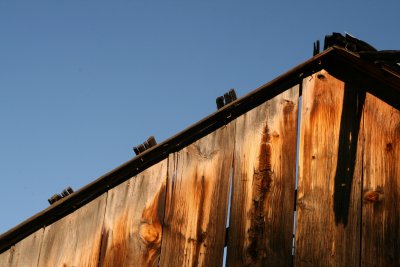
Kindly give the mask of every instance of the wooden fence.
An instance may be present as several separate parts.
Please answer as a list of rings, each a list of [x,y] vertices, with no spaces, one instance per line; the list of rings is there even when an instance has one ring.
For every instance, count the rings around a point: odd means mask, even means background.
[[[303,79],[303,84],[296,85],[177,152],[169,154],[167,158],[119,185],[72,213],[30,235],[0,255],[0,266],[222,266],[225,246],[227,250],[226,266],[400,266],[400,111],[371,94],[355,82],[344,83],[323,70]],[[296,158],[298,158],[298,181],[296,184]]]

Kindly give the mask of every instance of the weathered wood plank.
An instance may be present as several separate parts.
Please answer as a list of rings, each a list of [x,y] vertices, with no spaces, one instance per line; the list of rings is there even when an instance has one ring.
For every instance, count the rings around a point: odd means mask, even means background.
[[[44,229],[42,228],[27,237],[19,242],[12,248],[9,261],[10,262],[9,266],[12,267],[22,266],[25,267],[34,267],[38,266],[38,262],[43,238]],[[4,266],[1,263],[0,266]]]
[[[331,76],[325,70],[304,79],[303,84],[303,95],[301,111],[301,120],[299,158],[299,171],[295,241],[295,266],[359,266],[360,248],[360,225],[362,158],[362,140],[360,131],[362,110],[365,94],[354,85],[345,84]]]
[[[367,94],[364,116],[364,123],[365,127],[364,136],[365,140],[364,157],[363,196],[362,239],[362,266],[400,266],[400,111],[394,108],[370,94]]]
[[[38,266],[47,266],[51,267],[58,266],[98,266],[99,255],[106,201],[106,193],[105,193],[72,213],[45,228]]]
[[[8,267],[9,265],[9,260],[10,252],[12,248],[10,249],[5,251],[0,254],[0,266]]]
[[[234,124],[231,123],[215,131],[178,152],[169,155],[169,173],[167,187],[167,193],[166,212],[164,220],[163,236],[160,266],[221,266],[223,253],[229,190],[229,181],[231,172],[234,142]]]
[[[233,181],[227,263],[228,266],[291,266],[295,178],[296,166],[296,141],[299,86],[295,86],[236,119],[236,128]]]
[[[104,233],[102,243],[100,262],[100,266],[157,266],[161,249],[162,223],[164,217],[165,195],[167,172],[167,158],[161,162],[153,166],[109,191],[108,193]]]

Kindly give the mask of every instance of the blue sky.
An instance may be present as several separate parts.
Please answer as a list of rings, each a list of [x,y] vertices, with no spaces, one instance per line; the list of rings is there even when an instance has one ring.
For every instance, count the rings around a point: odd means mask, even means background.
[[[132,147],[154,134],[159,143],[215,111],[215,98],[234,87],[240,97],[311,57],[313,42],[332,32],[348,32],[380,49],[400,49],[399,20],[400,1],[386,1],[384,5],[377,1],[156,1],[14,1],[0,0],[0,182],[0,232],[4,232],[48,206],[47,198],[68,186],[78,189],[133,157]]]

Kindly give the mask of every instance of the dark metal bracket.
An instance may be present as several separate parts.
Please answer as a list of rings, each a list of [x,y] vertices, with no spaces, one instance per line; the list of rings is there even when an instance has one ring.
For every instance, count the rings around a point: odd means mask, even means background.
[[[150,136],[145,142],[135,147],[133,147],[133,151],[134,151],[136,155],[138,155],[142,153],[148,149],[157,145],[157,143],[154,136]]]
[[[218,111],[220,109],[226,105],[236,100],[237,100],[237,96],[235,91],[233,88],[230,90],[222,96],[217,97],[216,100],[217,107]]]
[[[72,188],[70,187],[68,187],[64,189],[61,193],[62,194],[58,194],[58,193],[53,195],[52,197],[48,199],[48,201],[50,204],[51,205],[61,199],[65,197],[66,197],[74,192]]]

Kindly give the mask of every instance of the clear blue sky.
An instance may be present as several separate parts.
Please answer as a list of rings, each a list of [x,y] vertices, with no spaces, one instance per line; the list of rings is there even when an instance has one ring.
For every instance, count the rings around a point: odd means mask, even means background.
[[[68,186],[78,189],[134,157],[132,146],[139,144],[152,134],[160,142],[215,111],[215,98],[234,87],[240,97],[311,57],[313,42],[332,32],[348,32],[380,49],[400,49],[399,1],[302,1],[101,1],[97,0],[61,1],[21,1],[1,0],[0,5],[0,192],[0,232],[4,232],[48,206],[47,198]]]

